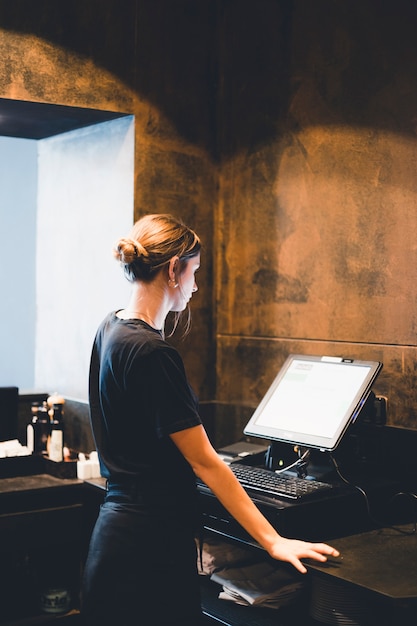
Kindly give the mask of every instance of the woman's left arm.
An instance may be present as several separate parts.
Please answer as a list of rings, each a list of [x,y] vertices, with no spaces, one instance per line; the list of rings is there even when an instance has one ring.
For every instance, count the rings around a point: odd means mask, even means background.
[[[253,502],[240,484],[227,464],[221,459],[212,446],[203,426],[200,425],[171,434],[171,438],[193,469],[196,475],[200,477],[230,513],[253,538],[274,558],[292,563],[302,574],[307,571],[300,558],[309,558],[324,562],[328,556],[338,556],[338,551],[324,543],[313,543],[288,539],[281,537]]]

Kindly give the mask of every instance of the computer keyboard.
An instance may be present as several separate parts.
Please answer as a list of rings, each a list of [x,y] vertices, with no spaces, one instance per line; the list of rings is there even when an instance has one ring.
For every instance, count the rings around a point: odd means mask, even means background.
[[[242,486],[249,491],[254,491],[259,492],[266,496],[281,499],[297,500],[322,494],[335,488],[332,484],[289,475],[278,474],[269,470],[237,463],[232,463],[230,467]]]

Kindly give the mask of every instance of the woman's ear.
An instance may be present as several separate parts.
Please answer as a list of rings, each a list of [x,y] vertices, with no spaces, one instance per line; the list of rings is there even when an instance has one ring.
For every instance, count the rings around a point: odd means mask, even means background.
[[[174,285],[177,286],[177,275],[179,267],[179,256],[175,256],[170,259],[169,265],[168,272],[169,283],[174,286]]]

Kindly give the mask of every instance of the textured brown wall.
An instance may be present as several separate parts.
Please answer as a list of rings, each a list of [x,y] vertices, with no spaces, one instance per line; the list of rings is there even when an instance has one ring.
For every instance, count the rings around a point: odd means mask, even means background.
[[[215,146],[214,117],[215,113],[214,86],[216,72],[212,47],[216,17],[216,3],[204,0],[197,5],[193,0],[167,1],[113,0],[14,0],[0,0],[0,97],[123,112],[135,115],[135,217],[147,212],[171,212],[182,218],[200,233],[204,241],[203,266],[199,274],[200,294],[193,301],[193,329],[188,341],[179,345],[189,366],[192,383],[202,399],[212,399],[214,392],[214,349],[212,315],[212,255],[213,219],[217,196],[217,167],[213,160]]]
[[[416,199],[417,41],[414,31],[417,13],[415,0],[327,0],[71,0],[0,0],[0,97],[114,110],[136,115],[136,216],[148,210],[171,211],[181,216],[202,234],[206,248],[199,277],[200,292],[193,302],[193,332],[181,347],[194,385],[202,399],[256,406],[289,352],[321,353],[382,360],[385,364],[374,391],[389,396],[391,423],[416,428],[416,286],[417,222]]]
[[[217,398],[257,405],[289,352],[325,354],[384,361],[384,368],[373,390],[389,397],[389,422],[415,428],[416,418],[417,180],[416,176],[417,40],[413,34],[417,13],[415,2],[321,1],[264,2],[264,12],[243,11],[239,3],[228,4],[221,21],[224,65],[222,104],[222,160],[217,230],[220,240],[216,258],[218,317]]]

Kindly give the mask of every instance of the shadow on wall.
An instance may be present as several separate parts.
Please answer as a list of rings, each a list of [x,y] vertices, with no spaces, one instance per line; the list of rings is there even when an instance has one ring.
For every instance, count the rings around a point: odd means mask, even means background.
[[[31,34],[92,59],[97,66],[105,68],[151,102],[172,121],[180,134],[190,142],[205,146],[210,154],[215,154],[217,129],[225,140],[222,150],[229,151],[229,156],[244,148],[253,151],[255,145],[276,136],[278,120],[291,115],[294,93],[310,79],[322,106],[310,106],[309,125],[323,124],[323,115],[330,121],[390,130],[415,135],[415,90],[407,79],[416,63],[417,54],[414,27],[417,16],[417,4],[408,0],[398,0],[394,9],[391,2],[368,1],[348,3],[323,0],[319,3],[228,0],[190,0],[147,2],[137,0],[121,3],[117,0],[74,0],[70,3],[55,3],[48,0],[16,0],[12,3],[0,0],[0,27],[19,33]],[[227,111],[227,104],[239,97],[239,106]],[[24,76],[29,83],[34,77]],[[383,108],[376,104],[385,101]]]
[[[216,52],[214,48],[217,13],[217,3],[210,0],[192,0],[145,2],[134,0],[121,3],[117,0],[73,0],[69,3],[55,3],[48,0],[17,0],[13,4],[0,0],[0,27],[17,33],[30,34],[91,59],[97,67],[105,68],[167,115],[183,137],[191,143],[206,146],[209,153],[213,155],[215,140],[215,95],[213,87],[217,82]],[[42,100],[42,75],[31,76],[26,74],[24,80],[28,82],[28,92],[38,91]]]

